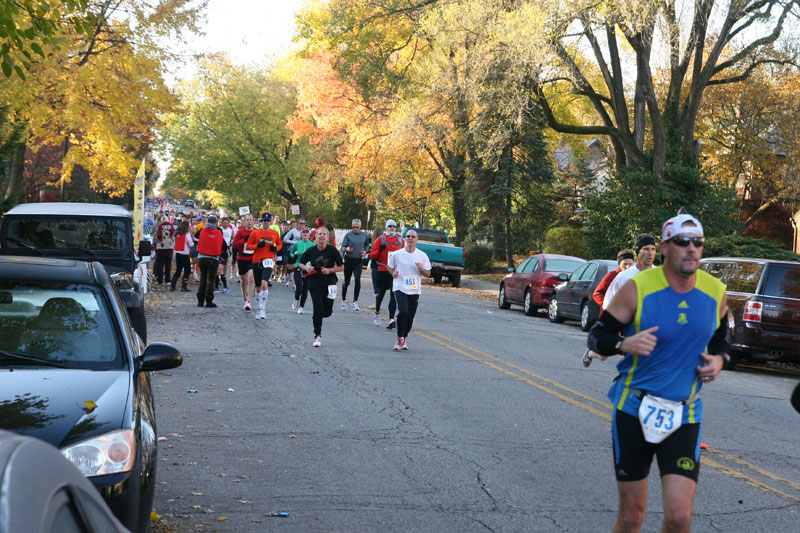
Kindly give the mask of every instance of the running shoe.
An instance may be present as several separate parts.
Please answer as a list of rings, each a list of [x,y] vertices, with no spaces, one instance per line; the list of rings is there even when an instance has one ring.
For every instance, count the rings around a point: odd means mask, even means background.
[[[353,311],[360,312],[360,308],[359,307],[358,302],[354,302],[353,301],[352,306]]]
[[[299,306],[299,301],[295,301],[294,303],[293,301],[291,308],[292,310],[296,310]]]
[[[386,328],[390,330],[395,328],[396,326],[396,320],[395,318],[391,318]]]
[[[587,349],[583,355],[582,358],[582,362],[583,366],[588,368],[591,365],[592,359],[590,356],[590,350]]]
[[[373,319],[373,322],[375,326],[380,326],[381,324],[381,320],[379,315],[377,314],[376,314]]]
[[[301,315],[304,314],[304,310],[303,307],[299,307],[297,311],[297,314]]]
[[[216,294],[220,292],[219,288],[215,288],[213,292]]]
[[[288,288],[290,286],[291,282],[291,278],[289,277],[287,277],[285,284]]]
[[[320,347],[322,346],[321,341],[321,336],[315,336],[315,339],[312,345],[312,347]]]
[[[343,301],[341,303],[341,309],[342,311],[346,311],[347,308],[346,303],[347,302]]]
[[[200,281],[200,277],[198,273],[195,270],[194,275],[195,280],[199,282]]]
[[[395,344],[393,349],[394,351],[398,351],[402,350],[402,340],[401,338],[397,338],[396,344]]]
[[[272,282],[270,281],[268,281],[268,287],[272,287]]]
[[[227,287],[226,287],[222,289],[222,293],[224,294],[228,294],[229,290]]]
[[[407,342],[407,338],[403,336],[402,341],[402,345],[401,343],[402,350],[408,350]]]
[[[244,301],[243,308],[245,311],[249,311],[251,310],[251,306],[249,301]]]

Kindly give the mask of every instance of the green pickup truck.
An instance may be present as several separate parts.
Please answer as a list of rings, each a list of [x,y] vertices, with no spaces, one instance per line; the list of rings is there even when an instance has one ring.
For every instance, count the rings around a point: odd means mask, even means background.
[[[447,235],[444,231],[416,228],[405,228],[402,234],[403,238],[410,229],[416,231],[418,236],[417,247],[427,255],[431,264],[431,276],[436,284],[441,283],[443,276],[446,276],[453,287],[459,286],[465,262],[465,253],[463,248],[451,244]]]

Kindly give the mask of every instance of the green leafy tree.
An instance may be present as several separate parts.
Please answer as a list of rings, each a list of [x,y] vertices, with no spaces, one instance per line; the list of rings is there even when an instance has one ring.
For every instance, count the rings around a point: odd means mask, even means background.
[[[193,191],[212,190],[222,195],[230,208],[246,205],[257,211],[298,204],[304,217],[309,202],[325,202],[325,186],[308,167],[313,151],[306,137],[295,137],[287,125],[295,110],[294,87],[266,69],[236,67],[220,56],[203,63],[198,77],[181,89],[186,111],[169,117],[162,139],[162,147],[170,152],[172,160],[165,187],[179,187]]]

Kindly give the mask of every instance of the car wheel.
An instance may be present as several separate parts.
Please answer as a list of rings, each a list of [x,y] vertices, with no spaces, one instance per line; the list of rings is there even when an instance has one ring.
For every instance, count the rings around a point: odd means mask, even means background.
[[[584,302],[581,307],[581,312],[580,316],[581,328],[584,331],[588,331],[592,328],[593,322],[590,316],[590,309],[589,302]]]
[[[147,344],[147,330],[146,319],[143,305],[138,307],[128,309],[132,325],[134,329],[139,335],[144,343]]]
[[[526,289],[524,299],[524,311],[525,315],[530,316],[534,316],[537,312],[537,308],[533,306],[532,301],[531,291]]]
[[[548,318],[550,322],[555,323],[563,323],[565,319],[559,316],[558,311],[558,302],[556,297],[552,296],[549,302],[548,309]]]
[[[507,299],[505,289],[505,287],[502,283],[499,290],[498,301],[498,305],[500,309],[508,310],[511,306]]]
[[[461,275],[460,273],[457,273],[453,274],[449,274],[448,278],[452,287],[459,287],[461,279]]]
[[[433,272],[431,276],[432,276],[434,284],[440,284],[442,281],[442,275],[441,271],[435,271],[437,272]]]

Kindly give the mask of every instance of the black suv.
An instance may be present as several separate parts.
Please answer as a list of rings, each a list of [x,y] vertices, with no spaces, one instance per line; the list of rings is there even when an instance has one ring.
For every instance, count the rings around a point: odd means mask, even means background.
[[[800,263],[796,262],[743,258],[706,258],[701,261],[701,268],[726,284],[732,365],[743,358],[751,358],[758,361],[781,360],[800,361]]]
[[[101,262],[113,280],[127,308],[133,326],[144,342],[148,341],[143,297],[138,281],[137,265],[138,261],[134,248],[132,224],[132,214],[122,207],[113,205],[82,203],[32,203],[15,206],[4,215],[0,229],[0,255],[38,256]]]

